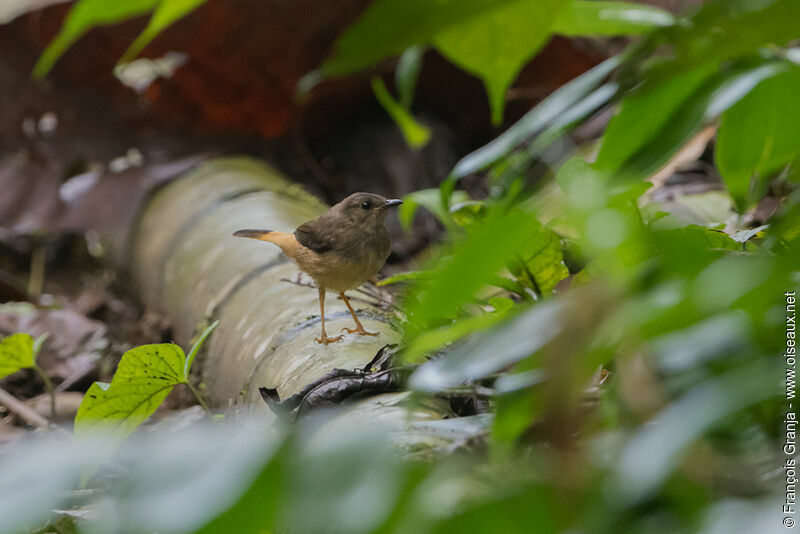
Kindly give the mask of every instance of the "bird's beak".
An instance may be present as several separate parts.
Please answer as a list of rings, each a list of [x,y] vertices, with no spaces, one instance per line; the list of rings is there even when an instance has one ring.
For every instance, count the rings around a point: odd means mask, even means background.
[[[403,201],[399,199],[390,199],[388,200],[387,200],[384,206],[385,207],[387,208],[400,205],[404,202]]]

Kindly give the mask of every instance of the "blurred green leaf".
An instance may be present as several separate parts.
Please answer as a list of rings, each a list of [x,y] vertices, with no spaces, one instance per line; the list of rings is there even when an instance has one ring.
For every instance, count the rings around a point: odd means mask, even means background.
[[[503,317],[505,313],[489,313],[458,319],[447,325],[426,330],[416,337],[403,349],[403,361],[415,363],[425,356],[472,333],[484,330],[497,324]]]
[[[400,129],[408,146],[414,149],[422,148],[428,142],[431,134],[429,129],[416,121],[407,110],[396,101],[394,99],[388,91],[382,79],[378,77],[372,77],[371,82],[374,95],[384,109],[389,114]]]
[[[555,533],[561,531],[554,516],[559,508],[558,504],[554,501],[554,493],[550,487],[533,484],[522,491],[508,490],[505,495],[496,495],[487,501],[478,503],[442,522],[433,532],[443,534],[478,534],[493,532],[506,534]]]
[[[409,231],[413,222],[416,213],[419,207],[423,207],[427,209],[432,213],[447,227],[451,226],[452,217],[450,213],[442,203],[441,196],[438,189],[423,189],[408,194],[403,197],[403,203],[399,208],[398,218],[404,231]],[[468,194],[462,190],[453,194],[455,201],[460,202],[464,202],[469,200]]]
[[[133,467],[121,474],[107,494],[108,504],[100,508],[89,532],[100,534],[112,531],[163,532],[215,532],[258,533],[275,526],[275,506],[280,500],[282,481],[278,476],[275,456],[284,452],[280,447],[280,438],[271,428],[253,419],[243,418],[239,420],[213,424],[198,424],[183,430],[153,435],[141,434],[132,438],[115,454],[114,461],[121,465]],[[261,491],[259,500],[255,503],[250,493],[256,489]],[[109,525],[127,525],[128,528],[109,529]],[[271,487],[264,484],[264,475],[270,476]]]
[[[482,79],[487,90],[494,124],[500,124],[502,117],[506,90],[513,82],[521,68],[549,39],[554,21],[567,0],[542,0],[536,3],[525,0],[443,0],[435,2],[398,0],[378,0],[369,7],[359,21],[348,29],[337,42],[334,55],[322,65],[323,76],[336,76],[366,68],[386,57],[396,55],[413,45],[432,44],[453,63]]]
[[[439,51],[451,61],[466,71],[481,78],[488,93],[492,123],[496,125],[502,123],[506,91],[514,81],[522,67],[549,40],[554,22],[567,3],[565,0],[540,0],[536,2],[522,0],[507,2],[493,10],[482,15],[444,29],[434,36],[433,43]]]
[[[456,165],[448,178],[442,185],[443,194],[448,198],[454,187],[457,179],[481,170],[498,161],[523,142],[536,135],[550,124],[579,103],[589,94],[596,89],[609,74],[620,65],[619,55],[607,60],[566,84],[551,94],[498,137],[486,145],[462,158]]]
[[[478,290],[490,284],[492,279],[506,266],[517,260],[521,246],[539,231],[540,224],[531,213],[499,208],[488,214],[485,222],[477,227],[468,237],[457,241],[451,253],[444,257],[431,272],[431,276],[422,281],[415,287],[418,300],[409,304],[408,313],[410,321],[423,329],[439,325],[446,319],[455,316],[464,303],[471,301]]]
[[[510,269],[520,282],[533,289],[540,296],[550,295],[558,282],[570,275],[564,262],[559,238],[555,233],[541,225],[537,232],[529,236],[528,240],[519,249],[518,261],[511,264]]]
[[[551,144],[565,135],[571,130],[608,104],[619,92],[619,85],[613,81],[599,87],[557,118],[540,134],[532,139],[525,155],[527,160],[540,157]]]
[[[120,60],[119,63],[126,63],[134,59],[149,42],[165,29],[178,20],[184,17],[206,2],[206,0],[160,0],[148,24],[142,32],[131,45]]]
[[[518,295],[525,300],[530,300],[531,296],[531,291],[526,286],[522,285],[519,281],[508,278],[507,277],[498,275],[491,277],[488,282],[489,285],[501,288]]]
[[[44,77],[54,64],[70,46],[92,28],[96,26],[113,24],[129,18],[142,15],[154,9],[161,0],[120,0],[116,1],[100,0],[79,0],[70,10],[59,32],[40,57],[35,66],[33,73],[35,77],[40,78]]]
[[[752,326],[746,313],[738,309],[716,315],[695,324],[685,329],[674,331],[651,340],[651,346],[657,358],[659,369],[669,373],[681,372],[699,368],[706,363],[715,359],[729,357],[743,351],[750,352],[754,348],[749,344],[752,337]]]
[[[639,150],[653,140],[659,137],[665,125],[669,123],[677,112],[718,69],[718,65],[705,65],[705,66],[658,81],[653,81],[623,99],[616,114],[609,123],[602,139],[601,147],[594,166],[598,170],[609,170],[618,169]]]
[[[554,24],[554,32],[569,36],[610,35],[632,35],[646,33],[656,28],[673,26],[676,19],[668,12],[655,7],[626,2],[573,0],[559,16]]]
[[[672,39],[676,49],[673,63],[690,67],[702,63],[711,62],[717,64],[729,59],[751,55],[764,45],[773,45],[782,46],[794,39],[800,38],[800,28],[795,24],[787,24],[787,21],[794,21],[800,19],[800,4],[794,0],[714,0],[704,4],[683,31],[677,32]]]
[[[758,250],[757,246],[751,243],[745,244],[736,240],[721,230],[716,230],[695,225],[688,225],[684,227],[655,232],[653,235],[657,240],[658,249],[666,256],[674,256],[682,250],[691,251],[695,254],[701,255],[704,261],[709,261],[718,256],[717,251],[748,251],[753,252]],[[695,261],[699,258],[695,257]]]
[[[800,155],[800,98],[800,69],[794,68],[762,81],[748,94],[723,114],[716,143],[715,160],[726,186],[735,200],[739,211],[743,211],[760,198],[766,180],[770,174]]]
[[[155,344],[137,347],[124,353],[110,384],[94,383],[86,393],[75,418],[75,435],[79,437],[101,432],[115,436],[120,441],[129,435],[154,412],[176,385],[187,382],[187,378],[184,372],[186,361],[183,350],[175,344]]]
[[[512,299],[505,297],[492,297],[488,300],[488,304],[494,308],[495,313],[503,313],[510,310],[514,306],[514,302]]]
[[[789,66],[788,62],[767,60],[735,67],[712,77],[700,86],[698,82],[704,72],[716,70],[716,66],[704,67],[656,82],[650,90],[631,96],[627,106],[623,102],[623,108],[608,129],[595,168],[602,171],[611,172],[614,183],[624,183],[644,179],[660,168],[705,125],[713,121],[747,94],[762,81],[785,71]],[[688,92],[674,85],[677,79],[698,87],[694,93],[682,99]],[[630,131],[639,132],[641,138],[632,138]],[[660,130],[654,130],[652,124],[660,124]],[[653,111],[662,108],[670,112]],[[665,100],[661,100],[654,95],[659,95]],[[647,116],[650,120],[640,120]]]
[[[306,437],[299,445],[302,454],[292,463],[293,471],[287,487],[292,497],[283,511],[283,524],[290,530],[299,534],[315,534],[323,532],[364,533],[376,532],[388,518],[398,499],[398,490],[403,481],[405,468],[387,444],[385,436],[388,429],[376,422],[369,431],[354,433],[348,429],[324,428]]]
[[[415,281],[430,275],[430,273],[423,271],[410,271],[408,272],[399,273],[381,280],[375,285],[380,286],[386,286],[409,281]]]
[[[495,395],[493,399],[496,411],[492,432],[492,452],[495,457],[502,457],[512,450],[514,444],[541,414],[542,402],[537,402],[541,395],[532,387],[542,382],[544,378],[539,371],[540,376],[536,377],[529,375],[525,377],[520,377],[520,387],[507,391],[499,392],[497,383],[502,379],[507,383],[521,373],[501,376],[494,384]],[[529,376],[533,380],[526,380]],[[528,372],[533,373],[538,370]]]
[[[0,378],[7,376],[25,368],[31,368],[35,366],[34,352],[33,348],[34,344],[34,340],[29,334],[23,333],[18,333],[6,337],[0,340]]]
[[[68,497],[67,492],[75,488],[82,471],[92,464],[96,457],[106,455],[106,449],[102,441],[79,445],[63,439],[56,440],[52,439],[25,440],[16,444],[6,444],[0,457],[0,470],[3,474],[0,478],[0,519],[3,533],[36,532],[41,527],[53,510],[64,505]]]
[[[421,365],[410,378],[410,386],[423,391],[436,392],[456,386],[468,381],[479,379],[496,372],[531,355],[542,348],[561,332],[562,325],[561,316],[565,308],[565,303],[561,300],[552,300],[534,306],[514,316],[487,332],[476,335],[454,349],[441,359],[430,361]]]
[[[423,58],[426,50],[424,46],[417,45],[408,48],[404,51],[399,60],[395,72],[395,86],[399,96],[400,103],[407,111],[411,107],[420,71],[422,67]]]
[[[762,358],[754,362],[731,371],[718,378],[712,379],[695,388],[669,406],[650,424],[641,428],[626,445],[615,469],[616,473],[609,488],[616,499],[626,504],[640,503],[651,496],[658,486],[670,472],[688,446],[699,438],[720,420],[754,404],[779,396],[779,369],[774,359]]]
[[[357,22],[348,28],[335,44],[334,54],[325,61],[322,67],[322,73],[326,76],[339,76],[366,68],[387,57],[400,54],[409,47],[419,44],[430,44],[433,38],[439,31],[475,17],[483,16],[485,12],[506,4],[509,0],[442,0],[435,2],[424,0],[377,0],[369,5]]]
[[[487,211],[486,203],[482,201],[467,201],[465,202],[460,202],[452,206],[449,210],[455,223],[463,227],[470,227],[481,222]]]

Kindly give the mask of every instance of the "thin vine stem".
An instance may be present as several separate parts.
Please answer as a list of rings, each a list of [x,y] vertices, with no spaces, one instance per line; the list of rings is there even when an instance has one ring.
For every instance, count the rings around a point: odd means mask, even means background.
[[[194,395],[200,405],[208,415],[213,416],[213,413],[203,399],[195,387],[188,381],[183,383],[185,383]]]
[[[52,382],[42,368],[36,363],[33,368],[39,375],[42,379],[44,383],[47,392],[50,398],[50,403],[51,423],[54,423],[56,419],[56,400],[54,387]]]

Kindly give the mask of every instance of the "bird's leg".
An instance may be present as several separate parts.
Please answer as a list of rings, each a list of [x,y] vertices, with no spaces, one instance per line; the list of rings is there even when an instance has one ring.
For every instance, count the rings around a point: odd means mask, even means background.
[[[327,337],[325,329],[325,317],[324,306],[326,294],[325,293],[325,289],[319,286],[319,298],[321,317],[321,337],[314,339],[319,343],[327,345],[327,344],[341,340],[343,336],[341,335],[333,337]]]
[[[342,328],[349,333],[357,333],[361,335],[365,335],[376,336],[380,334],[377,332],[371,332],[364,329],[358,318],[347,297],[344,292],[340,292],[341,297],[345,303],[354,320],[356,325],[356,329]]]

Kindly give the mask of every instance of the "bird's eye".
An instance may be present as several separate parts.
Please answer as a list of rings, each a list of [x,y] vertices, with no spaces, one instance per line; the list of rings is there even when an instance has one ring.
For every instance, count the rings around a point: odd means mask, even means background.
[[[366,202],[362,202],[361,207],[366,210],[370,209],[371,205],[369,201],[364,201]]]

